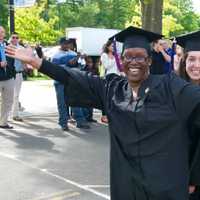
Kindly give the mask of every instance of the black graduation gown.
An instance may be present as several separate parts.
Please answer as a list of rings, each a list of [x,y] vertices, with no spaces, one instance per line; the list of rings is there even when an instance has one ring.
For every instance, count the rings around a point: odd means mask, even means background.
[[[68,98],[68,104],[74,106],[93,107],[106,110],[109,122],[111,148],[110,152],[111,186],[111,200],[188,200],[189,166],[189,135],[186,127],[187,121],[200,101],[200,88],[190,84],[181,79],[174,74],[166,75],[150,75],[148,79],[143,82],[139,90],[139,97],[136,102],[132,98],[132,91],[126,78],[115,75],[110,75],[105,79],[72,69],[62,69],[44,60],[39,71],[65,84]]]
[[[198,107],[193,113],[190,120],[189,121],[188,125],[190,136],[191,141],[190,146],[190,185],[195,185],[196,187],[196,189],[194,193],[190,195],[190,200],[200,200],[200,131],[198,121],[200,121],[198,113],[200,113],[200,108],[198,105]]]
[[[165,70],[164,70],[166,62],[161,52],[156,52],[154,49],[152,52],[152,63],[150,67],[150,73],[153,74],[164,74],[165,72]]]

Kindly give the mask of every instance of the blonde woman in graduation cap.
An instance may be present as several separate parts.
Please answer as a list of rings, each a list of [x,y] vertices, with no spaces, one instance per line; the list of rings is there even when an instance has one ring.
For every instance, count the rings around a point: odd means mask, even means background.
[[[200,127],[200,87],[196,86],[185,81],[173,73],[166,75],[149,75],[149,68],[151,61],[151,54],[150,43],[155,40],[160,39],[161,35],[133,27],[129,27],[110,38],[124,43],[123,61],[123,66],[125,77],[120,76],[116,74],[109,74],[105,79],[82,72],[68,68],[63,69],[47,61],[32,56],[28,50],[20,50],[13,47],[7,47],[7,55],[11,57],[19,59],[31,65],[39,71],[64,84],[68,102],[71,106],[92,107],[106,110],[109,123],[110,139],[110,168],[111,200],[189,200],[189,178],[190,174],[189,169],[189,133],[186,127],[188,120],[192,117],[195,124]]]

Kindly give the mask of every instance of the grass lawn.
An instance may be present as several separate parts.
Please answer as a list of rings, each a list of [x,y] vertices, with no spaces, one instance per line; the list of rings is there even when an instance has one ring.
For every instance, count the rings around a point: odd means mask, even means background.
[[[27,80],[27,81],[31,81],[44,80],[50,80],[52,79],[47,76],[45,74],[44,76],[30,77],[28,75]]]

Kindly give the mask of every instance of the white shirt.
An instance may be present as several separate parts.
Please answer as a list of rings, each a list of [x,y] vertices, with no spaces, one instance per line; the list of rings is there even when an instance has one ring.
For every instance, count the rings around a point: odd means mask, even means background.
[[[108,54],[104,53],[101,55],[101,60],[102,64],[105,69],[105,75],[107,75],[113,73],[119,75],[120,75],[120,73],[117,67],[116,62],[114,57],[112,58],[109,57]]]

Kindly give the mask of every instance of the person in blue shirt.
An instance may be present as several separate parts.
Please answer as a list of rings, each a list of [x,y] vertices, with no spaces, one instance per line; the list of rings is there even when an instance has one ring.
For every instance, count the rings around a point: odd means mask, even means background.
[[[14,59],[12,59],[8,57],[6,57],[5,53],[5,49],[6,43],[4,39],[5,37],[5,30],[1,25],[0,28],[0,87],[1,105],[0,124],[0,128],[8,129],[12,129],[13,128],[12,126],[8,124],[8,120],[9,114],[11,111],[13,103],[14,89],[14,78],[15,74],[14,63]]]
[[[52,61],[53,63],[58,65],[63,68],[66,69],[70,67],[76,67],[77,65],[76,56],[77,58],[77,53],[72,50],[71,49],[72,40],[62,37],[60,40],[60,47],[53,57],[52,56]],[[64,132],[69,130],[68,124],[68,120],[70,119],[69,107],[66,103],[67,96],[65,96],[64,91],[64,85],[58,81],[54,81],[54,84],[56,93],[57,101],[57,105],[59,117],[59,122],[58,122]],[[82,108],[78,107],[72,107],[71,109],[73,114],[74,120],[75,118],[77,125],[75,125],[79,128],[83,128],[87,129],[91,127],[85,123],[85,119]]]
[[[170,56],[171,59],[167,60],[169,59],[165,59],[164,68],[164,73],[166,74],[172,72],[174,70],[173,65],[174,59],[174,55],[177,53],[175,52],[173,47],[171,48],[170,48],[168,43],[167,41],[163,39],[164,40],[160,40],[160,43],[167,55]],[[173,44],[174,46],[174,43]]]
[[[54,85],[56,93],[57,103],[58,112],[59,116],[59,120],[58,123],[61,127],[63,131],[67,131],[69,130],[68,125],[68,121],[70,117],[69,112],[69,107],[65,104],[64,89],[64,85],[58,81],[54,81]],[[69,44],[65,37],[61,38],[60,39],[59,44],[60,42],[60,47],[57,51],[53,56],[52,59],[52,63],[59,65],[61,67],[65,68],[68,61],[76,55],[74,52],[68,52],[69,46]]]
[[[153,49],[151,53],[152,57],[152,63],[150,67],[150,73],[153,74],[166,74],[166,63],[171,63],[171,57],[165,50],[162,44],[164,40],[160,39],[153,42]]]

